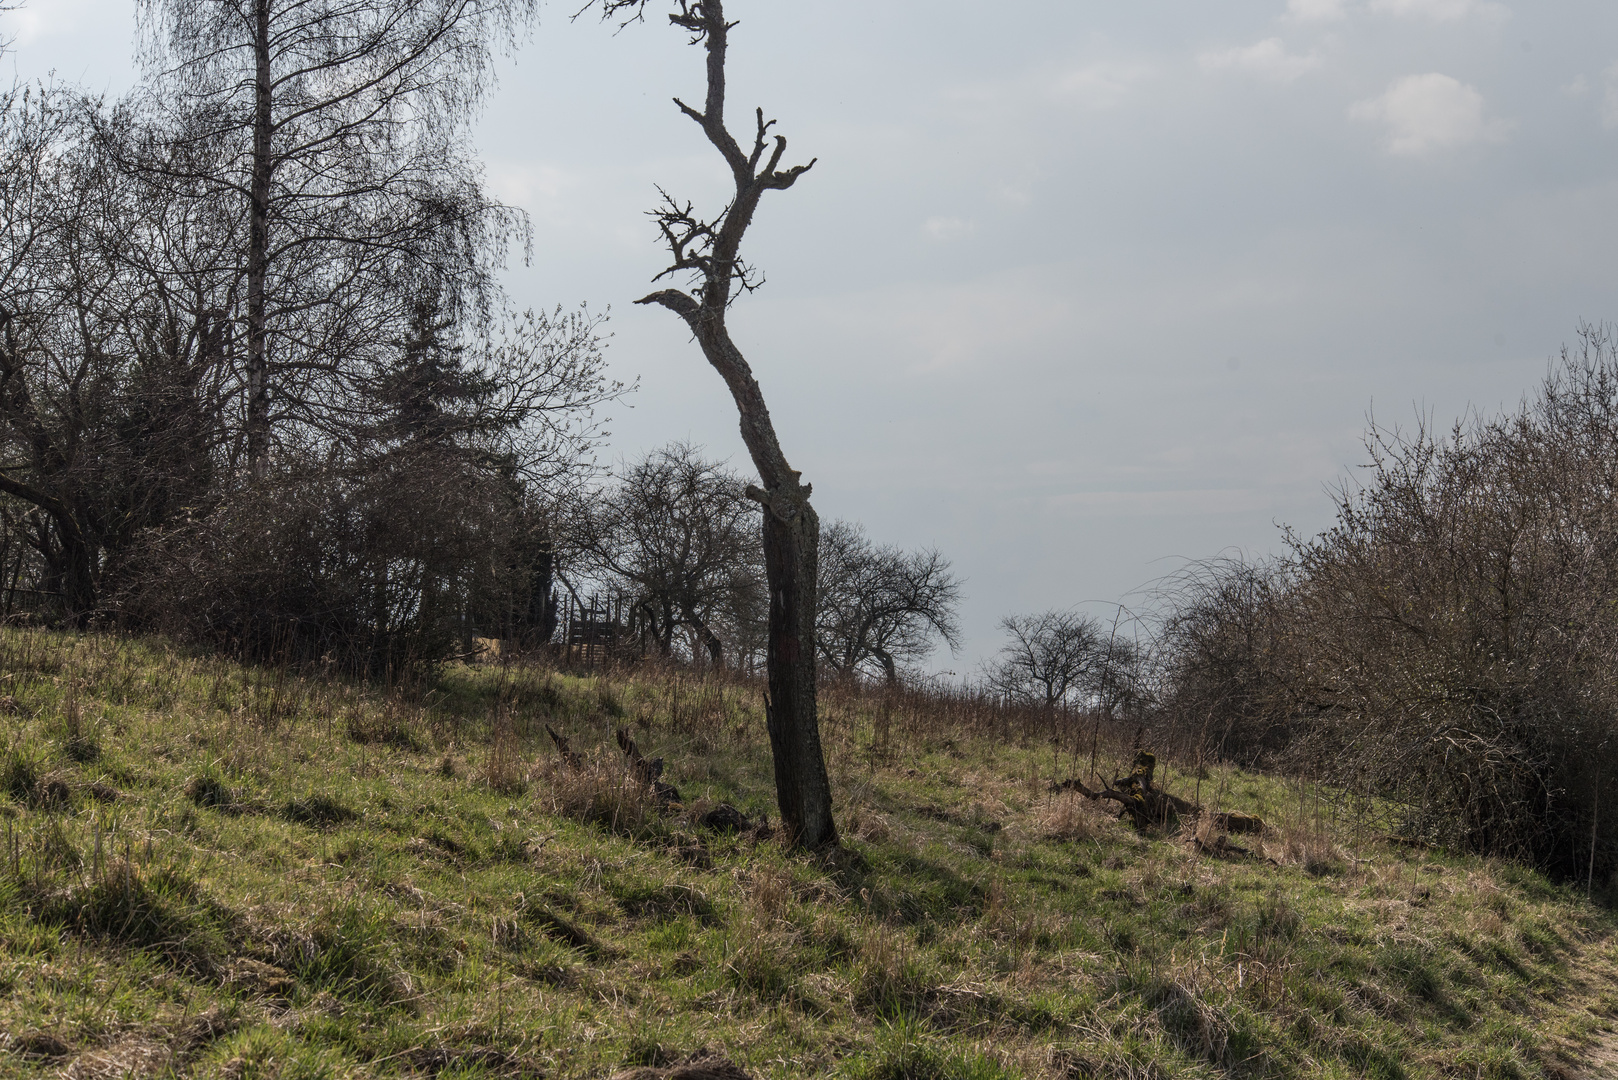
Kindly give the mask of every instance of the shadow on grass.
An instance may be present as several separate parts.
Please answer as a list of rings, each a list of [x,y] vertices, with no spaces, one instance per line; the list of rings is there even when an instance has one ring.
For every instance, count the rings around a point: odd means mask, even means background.
[[[193,882],[175,867],[142,868],[119,860],[89,883],[55,889],[40,889],[31,897],[25,896],[31,887],[23,884],[24,906],[38,922],[91,938],[150,951],[194,974],[212,976],[228,953],[233,913],[202,895]]]
[[[854,850],[823,857],[833,879],[856,904],[872,915],[912,925],[937,922],[950,923],[973,920],[982,915],[988,891],[979,883],[966,878],[945,863],[912,851],[885,850],[874,851],[874,859]]]

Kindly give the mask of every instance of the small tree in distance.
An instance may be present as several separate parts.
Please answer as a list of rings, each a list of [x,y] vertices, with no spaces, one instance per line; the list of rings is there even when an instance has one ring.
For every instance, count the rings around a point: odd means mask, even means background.
[[[697,123],[729,167],[736,187],[731,202],[715,218],[706,219],[666,194],[654,215],[672,261],[657,277],[690,275],[691,291],[671,288],[648,294],[636,303],[662,305],[683,318],[709,362],[725,381],[739,411],[741,435],[763,484],[746,492],[763,506],[763,543],[769,595],[766,718],[771,741],[779,808],[785,830],[795,844],[816,849],[837,844],[828,779],[819,738],[816,689],[816,592],[819,520],[809,501],[811,486],[786,462],[761,391],[748,363],[729,335],[725,315],[739,291],[751,291],[759,282],[738,251],[764,191],[787,189],[815,163],[781,168],[787,139],[769,132],[773,125],[759,108],[751,147],[745,150],[725,126],[725,63],[729,29],[721,0],[677,0],[668,20],[706,50],[706,97],[701,110],[674,99],[681,112]],[[641,18],[648,0],[601,0],[604,17]]]
[[[859,525],[837,520],[822,534],[818,602],[818,642],[822,658],[842,677],[863,671],[881,676],[890,687],[898,684],[900,665],[922,661],[940,638],[952,652],[959,647],[959,626],[955,611],[961,588],[948,560],[936,550],[906,551],[896,546],[874,544]]]
[[[1000,627],[1010,638],[989,670],[989,682],[995,689],[1020,702],[1048,706],[1062,704],[1084,687],[1095,671],[1103,633],[1097,620],[1071,611],[1054,610],[1037,615],[1011,615],[1001,620]]]
[[[1009,639],[987,671],[988,686],[1019,703],[1047,707],[1078,704],[1096,708],[1109,715],[1138,705],[1142,695],[1141,652],[1135,642],[1103,627],[1098,620],[1074,611],[1056,609],[1036,615],[1015,615],[1004,618],[999,625]]]
[[[746,498],[744,481],[720,463],[704,459],[700,447],[676,441],[624,466],[617,483],[590,500],[580,518],[578,543],[584,565],[618,591],[631,597],[638,621],[650,631],[659,655],[672,656],[677,631],[687,631],[694,637],[693,659],[699,647],[716,669],[726,661],[728,631],[742,621],[736,614],[753,609],[761,591],[756,507]]]

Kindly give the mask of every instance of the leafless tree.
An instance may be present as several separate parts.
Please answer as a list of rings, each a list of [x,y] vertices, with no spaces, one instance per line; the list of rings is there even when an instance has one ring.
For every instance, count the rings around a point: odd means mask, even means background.
[[[961,588],[948,560],[935,550],[906,551],[898,547],[873,544],[859,525],[837,521],[823,531],[820,541],[817,635],[821,658],[839,674],[852,675],[867,668],[891,685],[898,684],[900,665],[924,659],[940,639],[953,651],[959,645],[959,629],[955,610]]]
[[[202,501],[214,460],[220,417],[217,383],[224,332],[203,278],[152,275],[139,253],[174,244],[201,252],[220,236],[207,222],[171,213],[174,206],[111,170],[87,119],[99,106],[49,86],[0,101],[0,143],[11,166],[0,181],[0,490],[30,507],[18,523],[43,564],[38,590],[59,597],[65,610],[81,620],[96,608],[101,584],[134,534]]]
[[[740,257],[741,243],[765,191],[787,189],[815,163],[782,167],[787,145],[760,108],[746,149],[726,127],[726,54],[733,23],[726,20],[722,0],[677,0],[668,20],[706,50],[706,95],[700,109],[674,99],[681,112],[698,125],[730,170],[735,192],[724,210],[710,219],[669,195],[653,214],[672,260],[659,277],[690,277],[690,291],[669,287],[636,302],[663,305],[681,318],[727,386],[739,411],[742,437],[762,482],[747,493],[764,507],[763,544],[770,595],[767,720],[774,759],[778,801],[784,826],[795,844],[817,848],[837,844],[829,784],[820,742],[816,701],[815,600],[819,522],[809,501],[811,489],[782,453],[760,386],[726,326],[727,311],[739,293],[757,287],[760,278]],[[600,0],[605,17],[640,17],[648,0]]]
[[[391,337],[378,321],[408,317],[397,286],[421,279],[474,291],[489,281],[487,258],[514,222],[481,192],[463,141],[465,126],[488,83],[491,38],[516,34],[534,12],[534,0],[368,0],[339,4],[310,4],[302,0],[142,0],[146,60],[152,86],[144,107],[161,118],[152,151],[130,159],[146,177],[238,208],[243,219],[245,456],[255,476],[264,474],[277,421],[314,423],[341,403],[341,375]]]
[[[664,657],[672,654],[676,633],[684,628],[693,634],[715,667],[724,662],[726,648],[722,632],[737,623],[762,591],[762,569],[759,565],[757,509],[746,498],[744,481],[719,463],[703,459],[700,447],[676,442],[624,467],[616,483],[590,502],[584,514],[585,557],[595,574],[628,597]]]
[[[1098,673],[1106,637],[1104,629],[1096,619],[1070,610],[1054,610],[1036,615],[1015,615],[1004,618],[999,626],[1010,638],[988,672],[990,686],[1022,703],[1050,706],[1066,703],[1090,686]]]
[[[313,440],[284,439],[271,484],[240,485],[233,466],[240,435],[234,311],[240,288],[243,223],[228,201],[208,198],[210,175],[172,170],[161,183],[124,165],[168,152],[183,162],[196,150],[182,138],[163,148],[163,130],[137,107],[102,105],[47,86],[0,97],[0,147],[11,167],[0,174],[0,525],[7,613],[21,588],[46,615],[82,622],[99,613],[135,626],[156,626],[264,656],[291,648],[368,667],[441,658],[476,632],[541,639],[548,634],[556,500],[587,478],[604,421],[597,411],[630,389],[606,377],[599,320],[587,312],[509,315],[499,327],[470,326],[444,299],[451,286],[428,272],[392,286],[385,300],[401,310],[373,326],[368,366]]]

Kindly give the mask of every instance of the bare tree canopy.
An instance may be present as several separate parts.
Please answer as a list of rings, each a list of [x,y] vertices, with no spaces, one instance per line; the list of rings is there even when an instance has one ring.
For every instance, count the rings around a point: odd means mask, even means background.
[[[999,626],[1010,638],[1001,651],[1000,658],[989,670],[989,680],[993,687],[1019,701],[1050,706],[1065,702],[1083,688],[1095,669],[1103,636],[1101,625],[1092,618],[1070,611],[1054,610],[1036,615],[1015,615],[1004,618]]]
[[[607,377],[601,328],[605,320],[583,308],[573,311],[507,313],[494,334],[466,333],[464,326],[441,310],[435,294],[419,294],[403,339],[394,342],[391,361],[383,361],[361,386],[368,407],[349,431],[340,433],[360,452],[401,446],[453,448],[497,467],[521,480],[553,489],[557,495],[584,478],[579,465],[591,459],[606,431],[599,409],[632,393],[635,386]]]
[[[1000,624],[1008,639],[997,660],[988,665],[988,685],[1018,702],[1040,706],[1081,705],[1109,713],[1139,703],[1142,695],[1141,650],[1132,640],[1104,626],[1096,619],[1071,610],[1052,610],[1040,614],[1007,616]]]
[[[821,657],[838,674],[851,675],[863,671],[883,677],[890,685],[898,683],[900,666],[925,659],[939,639],[953,651],[959,644],[959,625],[955,614],[961,588],[948,560],[935,550],[907,551],[895,546],[880,546],[871,542],[860,525],[837,521],[821,533],[820,572],[817,594],[819,607],[817,641]]]
[[[0,489],[28,509],[7,513],[43,563],[38,589],[61,598],[67,611],[82,622],[97,607],[103,579],[119,572],[116,554],[140,531],[205,502],[219,432],[222,326],[194,290],[205,276],[183,278],[154,275],[140,253],[184,242],[201,261],[219,235],[205,216],[176,215],[165,194],[145,189],[110,166],[90,128],[100,106],[46,86],[0,97],[0,149],[9,164],[0,180]]]
[[[718,463],[704,459],[700,447],[675,442],[623,467],[617,482],[588,504],[581,516],[583,560],[591,572],[627,596],[662,656],[672,656],[677,632],[689,631],[714,665],[724,662],[727,637],[761,605],[763,593],[757,508],[745,496],[745,481]]]
[[[762,484],[747,490],[764,508],[763,544],[770,599],[767,719],[774,758],[778,800],[784,827],[795,843],[815,848],[837,844],[837,835],[818,727],[815,636],[818,518],[809,501],[811,488],[789,464],[780,446],[759,383],[726,326],[727,310],[738,294],[755,288],[760,280],[739,254],[742,241],[765,191],[789,189],[814,163],[783,167],[787,144],[760,107],[746,150],[726,126],[726,54],[733,23],[726,20],[721,0],[677,0],[667,18],[705,52],[706,93],[700,109],[675,98],[677,109],[697,125],[728,167],[735,188],[729,203],[715,217],[705,217],[668,194],[653,215],[671,259],[657,277],[687,278],[690,291],[670,287],[641,298],[637,303],[658,304],[679,315],[730,392],[739,414],[741,434]],[[647,0],[600,0],[604,17],[640,18]]]

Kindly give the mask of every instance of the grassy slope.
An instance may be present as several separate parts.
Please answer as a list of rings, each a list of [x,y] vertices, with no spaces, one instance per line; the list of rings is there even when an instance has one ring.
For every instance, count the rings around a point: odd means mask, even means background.
[[[1170,781],[1179,793],[1262,814],[1281,826],[1248,856],[1201,856],[1185,837],[1139,837],[1081,800],[1046,792],[1057,762],[1001,740],[900,739],[878,760],[857,715],[830,716],[826,733],[847,846],[830,861],[700,829],[692,818],[720,798],[754,814],[770,808],[768,757],[755,693],[663,681],[603,683],[541,672],[455,669],[413,699],[195,658],[157,644],[0,631],[0,709],[8,755],[0,763],[0,1075],[264,1077],[605,1075],[629,1063],[667,1063],[703,1046],[725,1051],[759,1077],[1571,1076],[1618,1016],[1618,955],[1610,912],[1514,866],[1363,842],[1307,789],[1233,772]],[[549,719],[602,763],[614,723],[629,723],[687,797],[685,814],[659,818],[603,771],[559,773],[540,724]]]

